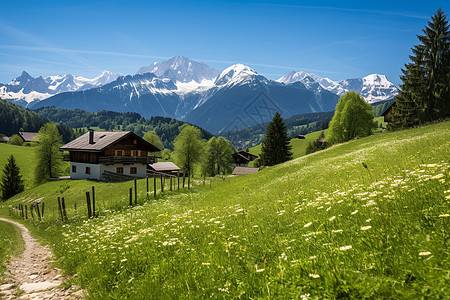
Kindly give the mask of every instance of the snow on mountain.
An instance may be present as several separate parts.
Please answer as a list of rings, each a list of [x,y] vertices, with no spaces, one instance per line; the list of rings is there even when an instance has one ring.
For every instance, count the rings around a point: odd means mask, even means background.
[[[193,90],[207,86],[210,86],[215,77],[221,72],[212,68],[202,62],[194,61],[182,56],[175,56],[166,61],[160,62],[154,62],[152,65],[140,68],[137,73],[141,74],[150,72],[161,78],[167,78],[173,81],[178,86],[180,91]]]
[[[321,85],[325,89],[339,96],[348,91],[355,91],[361,94],[362,97],[369,103],[373,103],[390,99],[398,94],[398,89],[394,84],[389,81],[385,75],[376,74],[372,74],[362,78],[348,79],[337,82],[327,78],[323,78],[317,75],[304,72],[296,72],[292,71],[286,75],[276,80],[287,85],[299,81],[303,83],[307,86],[311,84],[309,78],[311,78]]]
[[[263,81],[267,81],[267,79],[256,72],[251,68],[242,64],[236,64],[227,68],[223,71],[220,74],[216,79],[214,83],[217,86],[229,85],[242,84],[248,84],[255,80],[255,79],[259,79]]]
[[[57,94],[64,92],[80,91],[103,85],[115,80],[121,75],[107,71],[103,71],[101,74],[94,78],[90,79],[79,76],[75,77],[72,74],[52,76],[34,78],[26,72],[24,70],[21,75],[5,85],[0,85],[0,98],[14,102],[26,106],[34,102],[38,102],[51,96]]]

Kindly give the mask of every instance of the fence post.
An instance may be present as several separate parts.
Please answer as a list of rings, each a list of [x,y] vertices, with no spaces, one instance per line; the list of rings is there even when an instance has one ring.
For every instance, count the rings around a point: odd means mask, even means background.
[[[92,212],[94,217],[96,216],[96,212],[95,199],[95,189],[93,185],[92,187]]]
[[[161,185],[161,191],[163,194],[164,190],[163,176],[161,173],[160,177]]]
[[[154,198],[156,198],[156,192],[157,194],[156,189],[156,173],[152,174],[155,176],[153,176],[154,180]]]
[[[203,185],[205,185],[205,183],[206,175],[204,174],[203,178],[204,176],[203,181]]]
[[[30,206],[30,211],[33,221],[34,219],[33,206]]]
[[[149,191],[149,185],[148,174],[146,177],[146,191],[147,189],[146,197],[148,200],[149,195],[148,197]]]
[[[170,177],[170,191],[172,191],[172,177]]]
[[[45,204],[46,203],[42,202],[42,209],[41,213],[42,219],[44,216],[44,212]]]
[[[41,221],[40,209],[39,208],[39,203],[37,203],[36,208],[38,216],[38,220]]]
[[[87,190],[86,195],[87,206],[88,214],[88,218],[91,218],[92,214],[91,209],[90,194]]]
[[[183,171],[183,190],[185,187],[185,171]]]
[[[64,221],[63,216],[61,202],[60,197],[58,197],[58,206],[59,214],[61,218],[61,221]]]
[[[190,172],[188,169],[188,189],[190,189]]]
[[[62,208],[63,214],[65,221],[69,221],[68,220],[65,207],[65,201],[63,196],[61,200],[62,204]]]
[[[179,191],[180,187],[180,176],[178,175],[180,175],[178,170],[177,174],[178,188]]]
[[[135,205],[137,205],[137,180],[135,177],[134,182],[135,196]]]
[[[28,219],[28,209],[26,204],[25,207],[25,218]]]
[[[132,199],[132,188],[130,188],[129,191],[129,206],[133,206]]]

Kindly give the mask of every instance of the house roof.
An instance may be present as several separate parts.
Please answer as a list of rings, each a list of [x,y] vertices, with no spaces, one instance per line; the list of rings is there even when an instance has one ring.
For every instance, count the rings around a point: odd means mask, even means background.
[[[8,142],[9,141],[9,137],[3,134],[0,134],[0,142]]]
[[[257,156],[245,151],[238,151],[240,152],[236,152],[231,156],[236,157],[241,157],[247,160],[252,161],[258,158],[258,156]]]
[[[149,164],[149,167],[155,171],[160,172],[176,171],[180,171],[181,169],[172,162],[156,162],[158,163]]]
[[[232,175],[246,175],[255,173],[259,171],[259,168],[255,167],[248,167],[236,166],[232,173]]]
[[[109,146],[122,139],[128,135],[132,135],[148,146],[148,151],[155,152],[161,150],[149,143],[134,133],[130,131],[94,131],[94,143],[89,145],[89,137],[90,131],[84,134],[76,139],[61,147],[60,146],[60,150],[73,151],[77,151],[98,152],[102,151]]]
[[[37,132],[19,132],[19,136],[26,142],[31,142],[35,136],[39,135],[38,134]]]

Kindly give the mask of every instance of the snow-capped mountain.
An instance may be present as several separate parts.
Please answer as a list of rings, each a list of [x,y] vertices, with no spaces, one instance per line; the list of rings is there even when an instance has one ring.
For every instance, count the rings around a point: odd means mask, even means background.
[[[56,95],[35,104],[33,108],[48,106],[54,106],[64,108],[77,108],[93,112],[100,110],[109,110],[123,112],[137,112],[146,117],[157,116],[164,116],[182,119],[200,126],[216,133],[239,129],[269,121],[277,110],[287,117],[296,114],[333,110],[337,102],[338,96],[324,89],[311,79],[312,86],[308,87],[299,81],[291,85],[285,85],[266,78],[247,66],[238,63],[227,68],[218,75],[209,87],[198,88],[208,78],[201,78],[200,84],[194,80],[197,88],[190,90],[186,89],[180,89],[180,85],[186,85],[190,82],[175,81],[164,76],[160,77],[152,73],[148,73],[125,76],[103,86],[83,91],[67,92]],[[184,76],[177,79],[189,81],[192,77]],[[174,57],[171,62],[177,61]]]
[[[94,78],[90,79],[79,76],[74,77],[72,74],[44,77],[40,76],[36,78],[31,77],[27,72],[23,71],[21,75],[13,80],[9,83],[4,85],[0,85],[0,98],[8,100],[24,106],[37,102],[63,92],[87,90],[88,89],[106,84],[117,79],[121,75],[107,71],[103,71],[101,74]]]
[[[204,90],[212,86],[215,78],[219,75],[220,71],[209,67],[205,63],[194,61],[182,56],[175,56],[166,61],[160,62],[155,62],[149,66],[141,67],[136,74],[152,73],[161,78],[167,78],[174,82],[180,92],[187,92],[198,89]]]
[[[303,72],[296,72],[292,71],[286,75],[276,80],[287,85],[297,82],[308,83],[309,79],[304,78],[311,78],[322,86],[323,88],[340,96],[341,95],[348,91],[355,91],[361,94],[362,97],[369,103],[374,103],[391,99],[398,94],[398,89],[394,84],[389,81],[385,75],[373,74],[367,76],[363,78],[350,79],[339,81],[334,81],[328,78],[323,78],[314,74],[310,74]]]
[[[245,84],[252,84],[256,80],[261,80],[265,82],[269,81],[265,77],[258,74],[251,68],[242,64],[236,64],[227,68],[219,74],[215,80],[214,85],[219,86],[227,85],[230,86],[238,84],[242,85]]]

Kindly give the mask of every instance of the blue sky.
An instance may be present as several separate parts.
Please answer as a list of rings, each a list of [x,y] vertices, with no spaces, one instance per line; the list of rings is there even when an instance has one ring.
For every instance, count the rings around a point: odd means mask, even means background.
[[[70,73],[90,78],[105,70],[126,74],[134,74],[140,67],[178,55],[205,62],[210,66],[221,70],[235,63],[244,63],[270,79],[277,79],[292,70],[309,72],[336,80],[360,77],[373,73],[386,74],[391,81],[398,85],[402,66],[407,62],[411,47],[418,42],[416,37],[434,12],[440,7],[448,14],[450,10],[450,2],[446,1],[283,1],[230,1],[224,2],[202,1],[127,1],[0,1],[0,81],[5,84],[25,70],[33,76],[44,76]]]

